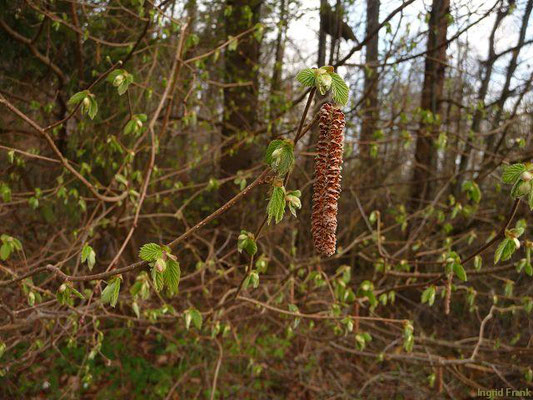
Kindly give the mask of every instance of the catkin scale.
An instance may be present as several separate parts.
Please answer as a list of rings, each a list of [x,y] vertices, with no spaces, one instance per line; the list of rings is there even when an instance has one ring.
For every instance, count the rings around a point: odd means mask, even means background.
[[[316,149],[317,153],[315,160],[315,169],[314,173],[315,179],[313,188],[312,223],[312,233],[315,250],[321,255],[330,256],[335,253],[336,243],[338,200],[341,190],[341,176],[345,121],[343,112],[332,104],[326,103],[321,108],[319,114],[319,136]]]

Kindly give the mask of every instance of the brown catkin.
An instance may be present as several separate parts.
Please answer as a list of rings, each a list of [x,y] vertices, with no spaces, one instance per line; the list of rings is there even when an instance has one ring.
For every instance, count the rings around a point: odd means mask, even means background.
[[[321,107],[319,114],[319,136],[317,144],[317,154],[315,160],[315,179],[313,187],[312,226],[312,233],[315,249],[320,255],[329,256],[335,254],[336,242],[338,200],[341,190],[340,184],[344,137],[343,133],[345,125],[344,115],[340,109],[331,104],[327,103]]]

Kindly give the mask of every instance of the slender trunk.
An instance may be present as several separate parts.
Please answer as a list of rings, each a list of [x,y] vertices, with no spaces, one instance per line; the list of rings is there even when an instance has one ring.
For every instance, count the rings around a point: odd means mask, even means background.
[[[361,141],[366,142],[371,140],[373,134],[376,129],[376,123],[379,114],[378,105],[378,88],[379,80],[377,64],[378,64],[378,54],[379,36],[377,32],[367,43],[366,48],[365,73],[364,84],[364,93],[365,99],[363,103],[364,107],[361,130]],[[367,0],[366,37],[370,36],[372,32],[376,32],[379,26],[379,14],[380,0]],[[364,145],[364,148],[360,149],[361,153],[366,153],[368,145]]]
[[[287,7],[286,0],[280,0],[280,14],[278,26],[279,26],[278,34],[276,40],[275,62],[274,63],[271,81],[270,99],[269,116],[269,120],[272,124],[271,131],[272,136],[276,136],[278,128],[278,124],[276,121],[272,121],[272,117],[277,113],[278,107],[284,100],[281,88],[284,52],[285,52],[285,44],[287,24],[286,5]]]
[[[432,142],[438,133],[439,127],[438,121],[441,108],[441,102],[445,76],[446,50],[446,42],[449,7],[449,0],[433,0],[429,24],[429,28],[423,87],[420,107],[423,114],[419,126],[414,161],[413,183],[411,189],[410,209],[415,209],[424,205],[431,197],[431,189],[429,181],[432,176],[432,169],[434,165],[436,152]]]
[[[332,24],[331,41],[329,62],[328,65],[333,65],[335,62],[335,56],[337,47],[340,43],[340,39],[342,32],[343,21],[342,8],[341,0],[337,0],[336,3],[335,14],[331,16],[334,20],[334,23]]]
[[[238,39],[238,44],[235,50],[226,49],[225,58],[225,83],[252,82],[248,85],[224,88],[224,115],[222,132],[224,137],[231,137],[235,138],[222,150],[227,153],[221,159],[221,176],[231,176],[240,170],[245,170],[253,164],[254,156],[250,148],[246,144],[234,148],[239,138],[243,138],[251,133],[256,125],[256,114],[258,107],[258,66],[260,51],[260,43],[252,33]],[[225,15],[226,36],[234,36],[254,26],[260,21],[261,0],[227,0],[226,4],[233,11]],[[232,197],[235,191],[230,185],[224,185],[222,192],[222,200],[226,200]],[[251,15],[248,15],[247,9],[251,11]]]
[[[523,17],[518,41],[515,49],[513,52],[506,71],[506,79],[499,98],[496,104],[497,108],[496,114],[493,121],[493,127],[495,128],[500,124],[503,114],[505,104],[512,92],[510,87],[512,77],[513,79],[518,63],[518,57],[524,45],[529,20],[533,7],[533,0],[528,0]],[[492,160],[492,155],[495,149],[495,143],[496,135],[492,135],[488,137],[486,147],[488,151],[484,154],[483,163],[488,160]]]
[[[327,23],[327,17],[324,12],[320,12],[320,24],[319,33],[318,54],[317,67],[321,67],[325,64],[326,54],[326,32],[325,27]],[[320,10],[324,10],[328,7],[327,0],[321,0],[320,5]]]
[[[485,113],[485,103],[488,90],[492,75],[494,64],[499,58],[495,50],[495,36],[498,28],[505,17],[509,13],[510,7],[503,8],[501,6],[496,16],[489,38],[489,47],[487,60],[484,62],[485,66],[484,73],[482,77],[477,99],[478,106],[472,120],[471,129],[475,136],[480,130],[481,122]],[[471,148],[472,139],[470,134],[465,143],[463,154],[461,154],[459,165],[458,174],[459,174],[455,190],[455,193],[459,193],[462,183],[465,178],[464,173],[468,167],[468,165],[471,155]]]

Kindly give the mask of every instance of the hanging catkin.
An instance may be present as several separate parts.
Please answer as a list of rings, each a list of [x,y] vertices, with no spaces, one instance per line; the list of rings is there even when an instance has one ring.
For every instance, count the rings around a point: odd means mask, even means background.
[[[317,155],[315,159],[315,175],[312,212],[312,233],[315,249],[320,255],[329,256],[334,255],[336,247],[336,237],[338,200],[341,189],[340,185],[342,162],[345,120],[342,111],[331,104],[325,103],[319,113],[319,136],[317,144]]]

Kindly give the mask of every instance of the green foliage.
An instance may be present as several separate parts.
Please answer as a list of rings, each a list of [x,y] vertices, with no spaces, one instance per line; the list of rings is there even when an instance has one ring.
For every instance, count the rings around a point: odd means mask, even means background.
[[[203,318],[202,315],[197,309],[193,308],[190,308],[185,311],[183,315],[184,317],[186,329],[188,330],[190,329],[191,321],[197,330],[201,330],[203,322]]]
[[[423,303],[427,303],[431,307],[434,303],[436,295],[436,287],[433,285],[424,290],[422,293],[421,298],[421,302]]]
[[[113,71],[108,75],[107,80],[109,82],[115,87],[116,87],[119,95],[123,95],[127,91],[129,86],[134,80],[134,76],[123,69],[118,69]]]
[[[164,283],[167,289],[167,293],[171,296],[177,294],[181,275],[181,271],[179,263],[176,260],[168,259],[166,269],[162,272],[163,278]]]
[[[446,273],[452,273],[456,275],[459,279],[463,281],[467,281],[467,275],[465,270],[461,262],[459,255],[453,251],[449,251],[445,256],[445,265]]]
[[[3,201],[7,203],[8,202],[10,202],[12,197],[11,195],[11,191],[10,186],[3,182],[0,182],[0,196],[1,196]]]
[[[257,271],[252,270],[246,277],[243,282],[243,289],[246,289],[251,286],[256,289],[259,285],[259,275]]]
[[[150,262],[154,261],[157,259],[162,257],[163,253],[163,249],[158,245],[154,243],[147,243],[141,247],[139,254],[139,256],[142,260]]]
[[[238,43],[238,38],[233,37],[232,35],[228,35],[228,40],[230,41],[228,45],[228,50],[230,51],[234,51],[237,49]]]
[[[407,321],[404,325],[404,340],[403,345],[404,349],[406,352],[410,352],[413,350],[414,344],[414,328],[411,321]]]
[[[124,135],[128,135],[132,134],[137,137],[138,136],[142,133],[143,129],[143,125],[147,120],[147,115],[145,114],[134,114],[125,126],[124,129]]]
[[[502,182],[513,185],[511,191],[511,197],[518,198],[527,195],[528,204],[531,210],[533,210],[533,164],[525,164],[520,163],[509,165],[504,167],[502,177]]]
[[[332,89],[333,100],[338,104],[344,106],[348,103],[349,97],[349,89],[344,80],[336,73],[331,73],[332,80],[331,91]]]
[[[294,144],[291,140],[285,139],[284,140],[276,139],[271,142],[267,148],[265,155],[265,161],[279,176],[283,176],[289,172],[294,162]]]
[[[476,255],[474,258],[474,269],[477,271],[481,270],[482,266],[482,257],[480,255]]]
[[[61,284],[56,293],[56,298],[59,304],[71,306],[73,305],[73,295],[83,300],[84,296],[72,286],[72,284],[68,282]]]
[[[267,215],[268,217],[267,222],[269,225],[273,218],[276,224],[280,222],[283,218],[286,204],[285,189],[283,186],[274,186],[272,192],[271,197],[267,206]]]
[[[366,345],[372,341],[372,336],[367,332],[360,332],[355,335],[355,341],[357,349],[361,351],[365,349]]]
[[[95,252],[91,246],[87,244],[85,244],[82,250],[81,255],[81,261],[82,263],[87,262],[87,266],[89,267],[89,270],[92,270],[95,264],[96,253]]]
[[[349,99],[349,88],[341,77],[336,73],[334,71],[333,67],[329,66],[325,66],[320,68],[307,68],[302,70],[296,75],[296,79],[303,85],[309,87],[316,87],[321,95],[324,95],[331,89],[333,100],[338,104],[343,106],[347,104]]]
[[[67,104],[78,106],[81,102],[81,110],[83,114],[87,114],[90,119],[94,119],[98,111],[98,106],[95,95],[91,93],[87,90],[75,93],[69,100]]]
[[[286,201],[288,205],[290,211],[293,216],[296,217],[296,210],[302,209],[301,208],[301,201],[300,199],[301,195],[301,191],[299,190],[294,190],[296,191],[291,191],[286,194]]]
[[[332,77],[330,73],[328,73],[327,69],[323,67],[316,70],[315,74],[316,76],[315,78],[316,86],[318,90],[321,95],[325,95],[327,91],[329,91],[332,86]]]
[[[257,251],[257,244],[255,240],[255,236],[252,233],[245,230],[241,230],[241,233],[238,238],[238,250],[240,254],[244,250],[251,256],[255,255]]]
[[[505,261],[509,260],[517,248],[515,241],[506,237],[505,239],[501,241],[497,248],[495,252],[494,262],[497,263],[501,260],[501,261]]]
[[[378,302],[375,296],[374,291],[374,284],[368,280],[364,280],[360,285],[357,291],[356,295],[359,297],[366,297],[368,300],[372,308],[375,308],[378,304]]]
[[[90,93],[88,90],[84,90],[76,93],[68,100],[68,104],[71,105],[77,105],[90,95]]]
[[[502,176],[502,180],[504,183],[511,184],[515,184],[515,183],[520,177],[522,173],[526,171],[526,167],[524,164],[518,163],[520,164],[514,164],[507,166],[504,167]]]
[[[143,260],[148,262],[151,267],[151,274],[155,289],[158,293],[166,287],[168,295],[172,296],[178,293],[178,289],[181,273],[180,265],[175,256],[170,253],[170,249],[166,246],[161,246],[154,243],[147,243],[140,248],[139,257]]]
[[[107,286],[104,289],[101,294],[101,300],[103,304],[109,303],[111,307],[115,307],[118,300],[121,282],[121,277],[114,277],[107,282]]]
[[[302,85],[310,87],[315,86],[315,75],[314,70],[310,68],[308,68],[301,70],[296,76],[296,78]]]
[[[478,185],[475,182],[471,181],[464,181],[462,185],[462,191],[465,192],[470,200],[477,204],[480,202],[481,198],[481,192]]]
[[[4,261],[7,260],[14,251],[22,251],[22,244],[18,239],[3,233],[0,237],[2,244],[0,247],[0,259]]]
[[[160,292],[164,287],[164,282],[163,273],[156,268],[152,266],[151,273],[152,279],[156,292]]]
[[[520,242],[518,238],[525,232],[525,228],[519,221],[516,225],[516,227],[505,231],[505,237],[499,244],[495,252],[494,262],[497,263],[501,260],[501,261],[505,261],[509,260],[518,248],[520,248]]]
[[[144,270],[136,277],[135,283],[130,287],[130,293],[134,299],[140,298],[144,300],[148,299],[150,295],[150,287],[148,275]]]

